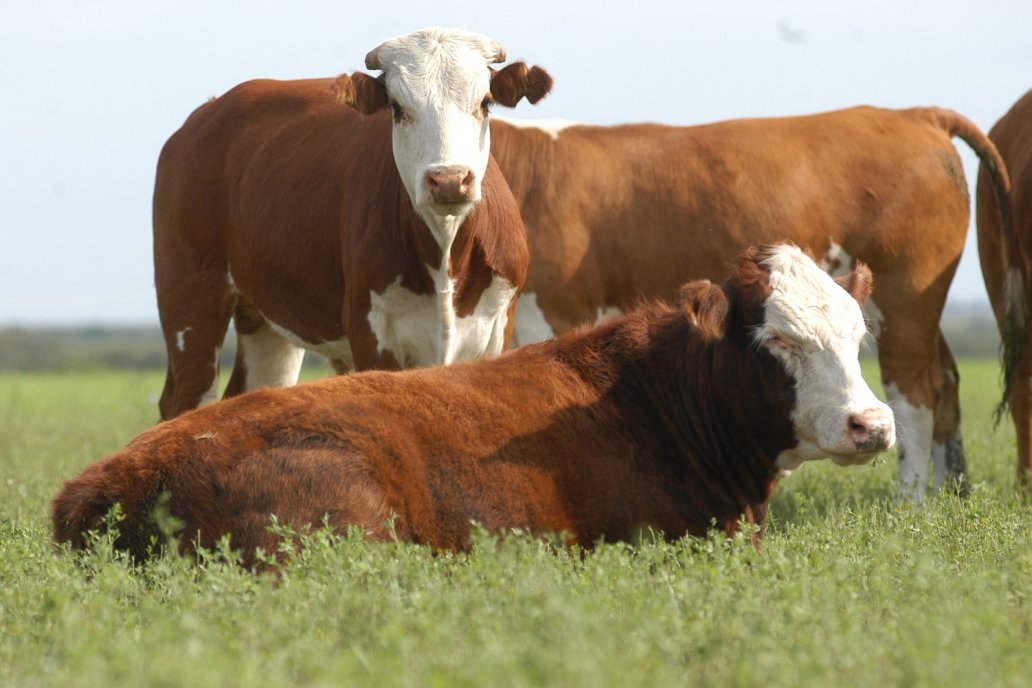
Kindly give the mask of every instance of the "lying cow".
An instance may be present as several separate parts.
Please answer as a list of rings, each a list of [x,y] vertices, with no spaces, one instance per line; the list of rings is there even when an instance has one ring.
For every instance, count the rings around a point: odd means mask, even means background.
[[[143,556],[154,533],[148,517],[159,495],[167,491],[170,513],[185,523],[182,541],[210,547],[226,532],[249,565],[257,548],[274,551],[277,537],[268,531],[270,513],[297,528],[327,520],[332,527],[361,526],[375,539],[390,538],[389,519],[397,537],[446,549],[467,549],[474,520],[493,531],[565,532],[575,543],[622,540],[647,524],[673,537],[705,534],[713,525],[734,533],[742,517],[762,528],[777,477],[807,461],[828,456],[841,465],[861,464],[894,444],[894,419],[861,378],[857,352],[866,330],[860,306],[870,292],[870,272],[862,265],[837,284],[798,249],[787,245],[746,251],[722,288],[701,280],[683,286],[681,308],[653,305],[614,320],[480,362],[396,373],[374,372],[331,378],[286,389],[262,390],[189,413],[145,431],[123,450],[92,465],[65,486],[53,503],[54,538],[81,548],[86,530],[98,528],[114,502],[121,504],[125,517],[116,545]]]
[[[963,248],[969,222],[969,201],[961,161],[950,139],[957,135],[970,145],[989,168],[994,185],[1003,189],[1007,182],[996,148],[975,125],[955,112],[936,108],[889,110],[863,107],[805,117],[744,120],[689,127],[642,125],[602,127],[555,121],[539,123],[492,119],[492,152],[522,208],[532,260],[525,291],[517,308],[516,341],[522,345],[628,307],[642,297],[671,299],[682,281],[699,278],[720,279],[727,260],[748,245],[789,240],[811,251],[832,274],[848,273],[857,259],[868,264],[879,287],[867,307],[878,343],[882,379],[901,427],[899,480],[902,495],[920,502],[933,464],[936,489],[948,480],[965,481],[956,364],[937,325]]]
[[[246,82],[198,108],[164,146],[158,163],[153,206],[155,275],[158,305],[169,361],[159,408],[164,419],[218,399],[218,352],[232,314],[238,337],[237,359],[225,395],[296,382],[305,348],[324,354],[340,369],[399,369],[473,359],[508,349],[516,297],[525,280],[528,259],[525,232],[515,201],[489,153],[488,109],[494,104],[513,106],[523,97],[535,103],[549,91],[552,81],[543,70],[517,62],[495,72],[487,65],[505,60],[503,47],[480,34],[432,28],[389,40],[366,55],[366,67],[384,72],[378,79],[359,72],[334,79]]]
[[[977,190],[977,226],[980,258],[984,281],[1002,337],[1005,387],[1002,409],[1009,404],[1016,430],[1018,455],[1017,476],[1019,483],[1032,488],[1032,328],[1029,317],[1029,304],[1032,300],[1032,151],[1032,91],[1028,91],[988,132],[1004,160],[1011,175],[1012,188],[1009,198],[999,198],[991,181],[991,170],[980,168]]]

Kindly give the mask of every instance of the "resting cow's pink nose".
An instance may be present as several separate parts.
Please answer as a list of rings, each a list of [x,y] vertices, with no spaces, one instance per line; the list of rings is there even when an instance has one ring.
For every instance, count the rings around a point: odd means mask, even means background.
[[[467,203],[473,201],[474,185],[476,176],[470,167],[459,165],[430,166],[425,174],[424,179],[424,185],[434,203],[443,204]]]
[[[886,450],[894,444],[894,422],[892,412],[886,409],[872,408],[851,415],[848,420],[848,429],[849,435],[857,450],[864,451]]]

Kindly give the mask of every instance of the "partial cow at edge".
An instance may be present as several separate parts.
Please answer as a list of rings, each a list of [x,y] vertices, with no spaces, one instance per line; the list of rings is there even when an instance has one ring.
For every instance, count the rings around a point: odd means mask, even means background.
[[[1029,305],[1032,300],[1032,166],[1032,91],[1028,91],[992,128],[988,134],[999,150],[1011,175],[1011,194],[1000,198],[991,182],[990,170],[980,169],[977,188],[977,225],[979,253],[984,280],[1001,335],[1004,378],[1004,393],[998,412],[1001,416],[1008,406],[1016,429],[1017,447],[1017,478],[1020,485],[1032,490],[1032,330],[1030,326]]]
[[[305,348],[326,355],[337,369],[394,369],[455,362],[496,354],[509,347],[516,297],[526,278],[528,259],[525,231],[511,192],[489,153],[489,110],[494,104],[513,106],[524,97],[535,103],[551,89],[551,79],[545,71],[517,62],[495,71],[489,65],[506,59],[502,46],[482,35],[447,29],[427,29],[386,41],[366,55],[366,68],[383,72],[376,78],[360,72],[331,79],[247,81],[198,108],[166,143],[158,161],[153,206],[154,253],[157,302],[170,363],[159,409],[166,419],[219,398],[218,354],[231,316],[238,336],[237,357],[225,396],[261,387],[295,384]]]
[[[921,502],[933,466],[935,490],[952,481],[964,492],[967,481],[960,418],[957,366],[938,325],[969,227],[969,194],[961,161],[950,137],[958,136],[976,151],[997,190],[1006,189],[1006,174],[996,148],[972,122],[954,111],[934,107],[899,110],[859,107],[809,116],[739,120],[685,127],[644,124],[603,127],[560,121],[492,120],[492,151],[521,207],[532,255],[528,281],[517,309],[516,342],[527,343],[633,305],[639,297],[670,298],[685,279],[720,279],[727,260],[748,245],[788,240],[810,250],[833,275],[850,271],[858,259],[869,265],[878,286],[866,309],[877,342],[882,381],[900,425],[900,495]]]
[[[780,477],[807,461],[828,457],[840,465],[862,464],[894,444],[895,428],[891,410],[876,398],[861,376],[858,354],[866,329],[859,303],[871,293],[871,272],[862,265],[835,282],[795,246],[766,246],[742,254],[722,287],[703,280],[682,286],[680,308],[654,304],[614,320],[477,362],[398,372],[369,372],[333,377],[289,388],[260,390],[188,413],[143,432],[123,450],[97,462],[66,484],[53,503],[54,538],[80,548],[89,544],[84,532],[102,527],[110,507],[119,502],[125,515],[115,545],[145,557],[159,534],[150,516],[162,494],[170,514],[183,522],[181,545],[211,547],[226,534],[247,565],[254,564],[256,547],[276,553],[278,536],[269,531],[270,513],[293,528],[359,526],[377,541],[396,537],[442,549],[468,549],[472,521],[496,533],[518,528],[537,533],[567,533],[571,543],[626,540],[649,525],[671,538],[718,529],[734,534],[743,519],[763,530],[772,491]]]

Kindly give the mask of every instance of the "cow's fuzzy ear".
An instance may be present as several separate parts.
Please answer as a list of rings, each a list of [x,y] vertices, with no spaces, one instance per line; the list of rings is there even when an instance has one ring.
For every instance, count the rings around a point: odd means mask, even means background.
[[[389,102],[385,85],[382,79],[373,77],[362,72],[356,72],[351,75],[343,74],[334,81],[331,88],[339,101],[354,108],[363,114],[372,114],[387,107]]]
[[[508,107],[514,107],[524,96],[532,104],[536,103],[549,93],[552,87],[552,78],[545,70],[537,66],[529,67],[523,62],[515,62],[497,71],[491,70],[491,83],[490,90],[493,101]]]
[[[862,262],[858,262],[851,273],[835,278],[835,281],[847,291],[860,305],[864,305],[872,293],[873,283],[873,279],[872,274],[868,266]]]
[[[707,280],[697,280],[682,285],[679,294],[679,306],[693,324],[709,335],[715,337],[723,337],[728,311],[728,303],[726,294],[720,287]]]

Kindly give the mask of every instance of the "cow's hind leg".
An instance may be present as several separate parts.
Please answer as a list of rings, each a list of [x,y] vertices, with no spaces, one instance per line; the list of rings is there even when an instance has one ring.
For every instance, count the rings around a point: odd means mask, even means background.
[[[262,387],[286,387],[297,383],[303,361],[304,349],[295,345],[276,331],[259,311],[243,297],[239,297],[233,313],[234,325],[237,337],[237,348],[233,372],[224,394],[226,398]]]
[[[165,385],[158,404],[162,420],[171,418],[189,410],[218,400],[219,374],[218,356],[230,317],[234,298],[224,269],[198,270],[192,267],[179,269],[173,264],[173,257],[166,253],[162,262],[156,262],[156,285],[160,319],[168,357],[168,366]]]
[[[932,455],[934,475],[934,487],[936,491],[946,487],[966,497],[969,491],[969,486],[961,425],[961,412],[959,402],[959,388],[960,376],[953,356],[940,330],[937,334],[939,345],[939,363],[942,373],[941,385],[938,396],[938,403],[935,409],[932,445]]]
[[[1009,397],[1010,412],[1015,426],[1018,457],[1016,475],[1018,487],[1032,493],[1032,341],[1027,341],[1024,347],[1021,359],[1014,376]]]
[[[924,336],[901,330],[893,335],[892,328],[887,327],[879,343],[879,355],[884,386],[894,413],[898,430],[899,478],[900,497],[915,503],[923,501],[931,466],[935,467],[935,489],[951,481],[963,493],[967,488],[966,468],[960,420],[959,391],[959,377],[954,360],[940,332],[936,329]]]

